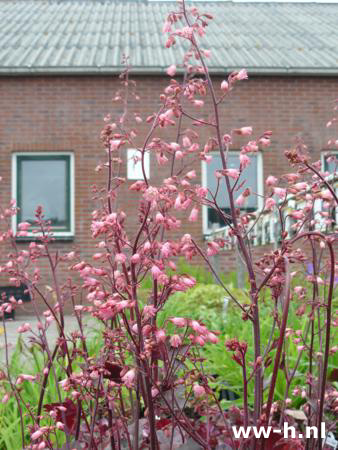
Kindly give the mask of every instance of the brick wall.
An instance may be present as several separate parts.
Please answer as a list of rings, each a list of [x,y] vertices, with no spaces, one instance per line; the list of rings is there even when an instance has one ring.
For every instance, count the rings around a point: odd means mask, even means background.
[[[93,251],[93,244],[90,238],[90,214],[95,205],[91,194],[90,185],[100,182],[100,176],[94,169],[99,162],[105,160],[99,137],[105,114],[120,109],[110,101],[119,84],[117,78],[104,76],[44,77],[0,77],[0,173],[3,178],[0,194],[2,206],[10,200],[11,166],[11,153],[18,151],[73,151],[75,156],[75,171],[76,183],[75,214],[76,230],[73,242],[58,242],[52,245],[61,250],[76,249],[85,256]],[[241,82],[225,103],[221,112],[221,120],[224,132],[228,132],[231,128],[248,125],[253,125],[256,135],[268,129],[273,131],[272,145],[263,155],[264,177],[269,174],[280,175],[289,169],[283,156],[284,150],[292,145],[296,136],[303,137],[309,148],[310,153],[316,158],[320,156],[328,137],[325,125],[331,114],[332,100],[337,97],[338,77],[254,77],[248,81]],[[138,89],[142,99],[130,105],[130,110],[138,111],[143,118],[155,111],[159,103],[159,94],[169,80],[162,77],[137,77]],[[132,233],[137,227],[136,205],[137,199],[134,192],[128,191],[127,186],[123,191],[120,204],[128,215],[128,230]],[[201,217],[198,223],[185,223],[181,232],[189,232],[202,240],[202,224]],[[151,183],[156,185],[163,173],[152,160],[151,167]],[[234,259],[232,255],[224,260],[225,269],[234,269]],[[161,135],[173,141],[175,134],[174,129],[166,130]],[[139,138],[140,144],[148,127],[141,125]],[[2,262],[8,249],[2,247],[1,254]],[[208,135],[206,130],[202,134],[203,144]],[[200,175],[200,162],[194,165]],[[211,114],[211,106],[207,104],[207,109]],[[127,174],[124,166],[122,176]],[[239,147],[243,141],[234,144]],[[218,86],[222,79],[217,79]],[[28,244],[19,244],[23,247]]]

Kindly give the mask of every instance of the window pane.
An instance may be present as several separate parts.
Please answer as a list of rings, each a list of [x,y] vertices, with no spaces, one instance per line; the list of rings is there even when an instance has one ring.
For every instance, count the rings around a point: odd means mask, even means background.
[[[35,217],[34,212],[37,206],[42,206],[46,220],[51,220],[53,225],[58,226],[65,226],[69,219],[68,215],[67,200],[67,158],[22,157],[20,162],[19,197],[20,202],[19,206],[21,209],[20,220],[34,221]]]
[[[143,180],[142,162],[140,161],[141,154],[138,150],[134,149],[128,149],[127,154],[127,178],[130,180]],[[150,175],[150,156],[148,151],[144,155],[144,164],[145,174],[148,179]]]
[[[257,155],[250,155],[251,162],[250,166],[245,169],[240,179],[239,185],[245,180],[243,187],[234,193],[235,200],[246,188],[250,188],[252,193],[257,193],[258,188],[257,171]],[[222,169],[221,159],[219,155],[213,155],[212,161],[207,166],[207,187],[214,195],[216,192],[217,184],[217,180],[215,176],[215,171],[221,169]],[[220,184],[219,191],[217,197],[217,201],[220,208],[229,208],[230,206],[229,197],[227,192],[224,178],[222,178]],[[239,154],[233,154],[229,153],[227,163],[227,168],[234,168],[239,169]],[[258,196],[251,194],[247,200],[245,207],[247,209],[256,209],[258,204]],[[233,186],[235,182],[234,180],[230,179],[231,186]]]
[[[324,170],[327,171],[332,174],[336,171],[338,170],[337,161],[337,155],[330,155],[332,160],[332,156],[334,156],[334,160],[328,161],[329,156],[325,156],[324,163]]]

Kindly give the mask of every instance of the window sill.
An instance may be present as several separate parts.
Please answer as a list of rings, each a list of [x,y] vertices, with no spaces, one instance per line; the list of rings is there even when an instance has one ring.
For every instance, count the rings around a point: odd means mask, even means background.
[[[36,235],[32,235],[30,236],[20,236],[15,238],[16,242],[20,243],[20,242],[24,243],[29,242],[36,242],[41,241],[41,237],[40,237]],[[75,237],[74,235],[67,235],[61,236],[63,235],[59,235],[57,236],[53,236],[53,241],[51,242],[70,242],[74,241]]]

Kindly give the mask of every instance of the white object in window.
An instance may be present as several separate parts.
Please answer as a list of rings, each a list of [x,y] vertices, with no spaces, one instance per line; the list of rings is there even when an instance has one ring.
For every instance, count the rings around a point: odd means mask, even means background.
[[[45,220],[50,221],[53,234],[56,237],[72,237],[74,234],[74,192],[75,188],[74,163],[74,153],[66,152],[25,152],[12,154],[12,198],[16,200],[17,205],[19,209],[18,214],[12,218],[12,229],[16,234],[18,222],[29,222],[33,225],[29,230],[28,237],[35,237],[39,235],[30,231],[34,229],[35,217],[35,211],[38,206],[42,207]]]
[[[144,178],[142,169],[141,152],[135,149],[127,149],[127,178],[130,180],[143,180]],[[150,174],[150,162],[149,153],[145,151],[144,158],[144,166],[145,174],[148,180]]]

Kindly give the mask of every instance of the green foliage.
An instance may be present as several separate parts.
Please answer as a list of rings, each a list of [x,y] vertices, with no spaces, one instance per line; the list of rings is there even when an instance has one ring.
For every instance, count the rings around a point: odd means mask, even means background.
[[[158,322],[159,326],[163,326],[164,321],[171,317],[181,317],[192,318],[200,320],[208,327],[216,329],[221,329],[223,322],[224,289],[216,285],[202,285],[204,284],[196,286],[187,292],[178,292],[171,296],[158,316]]]
[[[14,383],[19,374],[40,374],[40,381],[34,382],[24,381],[20,387],[20,400],[25,433],[25,439],[26,445],[29,441],[29,430],[28,425],[32,425],[32,421],[26,406],[36,413],[39,400],[41,388],[39,384],[43,375],[43,370],[46,365],[38,345],[26,345],[20,335],[16,347],[11,357],[9,372]],[[14,396],[12,396],[6,404],[0,403],[0,450],[16,450],[23,447],[20,429],[20,415],[18,405]],[[66,377],[65,369],[60,360],[58,361],[49,375],[44,398],[44,404],[58,402],[61,395],[61,401],[64,401],[66,394],[62,389],[58,390],[57,383]],[[93,356],[97,354],[99,348],[102,348],[103,342],[100,323],[91,321],[85,324],[87,339],[86,344],[89,356]],[[56,432],[55,440],[58,448],[62,447],[65,443],[65,434],[62,431]],[[82,358],[78,358],[73,361],[73,372],[81,371]],[[41,420],[41,425],[48,425],[45,420]],[[6,389],[9,390],[9,384]]]
[[[227,351],[224,344],[228,339],[235,338],[248,343],[247,361],[254,361],[252,325],[251,321],[243,321],[241,311],[230,299],[225,312],[224,305],[224,300],[228,297],[222,287],[214,284],[199,284],[185,293],[176,293],[170,297],[165,306],[158,316],[158,325],[163,326],[165,320],[171,317],[183,317],[192,318],[202,321],[208,328],[220,331],[220,341],[218,345],[207,344],[200,352],[205,359],[204,368],[206,373],[214,375],[216,380],[213,387],[220,389],[226,385],[228,389],[237,394],[239,398],[236,402],[240,407],[242,403],[242,369],[232,358],[232,352]],[[274,304],[267,289],[261,292],[260,301],[260,317],[262,350],[263,354],[268,341],[272,342],[278,338],[279,334],[277,326],[272,333]],[[307,319],[307,314],[300,316],[296,314],[299,304],[295,298],[289,310],[287,327],[296,330],[305,330]],[[297,385],[303,386],[309,366],[308,352],[304,351],[293,382],[290,391]],[[291,367],[296,363],[299,353],[297,346],[289,336],[286,342],[287,358]],[[284,372],[279,370],[276,385],[276,400],[283,400],[286,388],[286,381]],[[249,302],[249,293],[245,290],[240,290],[233,287],[235,283],[228,283],[227,287],[237,300],[243,304]],[[273,364],[270,364],[264,371],[265,396],[267,396],[267,391],[272,372]],[[329,363],[329,372],[338,365],[338,353],[331,356]],[[253,381],[248,385],[249,404],[253,405]],[[208,279],[208,275],[204,275],[200,268],[200,279]],[[295,279],[293,285],[301,284],[301,279]],[[273,360],[275,353],[274,349],[270,354]],[[318,339],[314,343],[318,348]],[[311,288],[310,282],[305,286]],[[171,332],[175,327],[169,327]],[[191,269],[188,274],[193,274]],[[338,303],[336,297],[334,303]],[[198,269],[194,274],[199,273]]]
[[[207,270],[203,266],[195,265],[188,264],[184,259],[180,259],[177,265],[177,273],[182,274],[187,274],[195,279],[198,285],[214,285],[215,281],[212,272]],[[219,275],[223,283],[228,286],[237,286],[237,276],[236,272],[228,272]],[[142,283],[142,290],[148,290],[152,288],[152,281],[150,277],[146,277]],[[173,274],[176,272],[169,270],[167,274]]]
[[[208,344],[201,348],[201,355],[205,360],[203,365],[205,372],[215,376],[213,387],[217,390],[226,388],[238,395],[237,405],[242,407],[242,369],[232,358],[233,354],[224,345],[228,339],[235,338],[248,343],[247,362],[254,361],[252,326],[251,321],[242,321],[242,313],[231,300],[225,301],[228,296],[222,287],[212,283],[212,276],[201,268],[186,266],[181,262],[180,273],[187,273],[198,280],[197,286],[186,292],[178,292],[172,295],[158,315],[158,326],[162,326],[171,317],[180,317],[193,318],[201,321],[210,329],[219,330],[220,343],[216,345]],[[0,450],[12,450],[22,447],[20,428],[20,417],[17,403],[13,395],[7,404],[0,403]],[[20,373],[41,374],[45,365],[41,353],[36,345],[27,348],[20,338],[10,363],[10,371],[13,381]],[[262,291],[259,301],[261,326],[261,340],[263,353],[268,342],[278,338],[278,327],[272,331],[274,305],[268,291]],[[102,348],[103,342],[100,323],[92,320],[85,324],[86,336],[91,336],[85,341],[90,356],[98,353],[98,349]],[[20,391],[23,403],[29,404],[31,408],[36,409],[39,400],[40,388],[37,383],[23,382]],[[53,372],[49,378],[44,403],[56,402],[59,397],[56,383],[65,377],[64,366],[56,365],[56,380]],[[290,308],[287,326],[295,330],[305,330],[308,314],[300,316],[296,314],[299,304],[295,298]],[[308,352],[304,352],[290,391],[297,385],[304,387],[308,365]],[[234,288],[235,282],[235,274],[229,274],[227,288],[242,304],[249,303],[249,295],[247,291]],[[290,367],[294,365],[300,352],[290,336],[286,341],[286,352]],[[284,398],[286,386],[285,372],[279,370],[276,386],[276,401]],[[271,377],[273,364],[264,369],[265,398]],[[23,405],[23,417],[26,441],[29,437],[28,425],[32,422]],[[149,287],[146,280],[142,286],[142,294],[141,303],[146,303],[149,295]],[[329,372],[338,365],[338,353],[330,357]],[[253,405],[253,381],[248,384],[249,405]],[[64,434],[60,432],[56,434],[57,446],[64,445]],[[74,370],[80,370],[81,359],[76,359],[73,364]],[[299,408],[301,399],[297,396],[294,400],[292,407]],[[235,401],[222,400],[223,406],[227,407]],[[169,323],[168,327],[170,332],[176,328]],[[301,280],[294,280],[294,284],[301,284]],[[273,360],[275,350],[269,353]],[[65,395],[61,389],[62,401]],[[249,373],[253,368],[248,364]],[[318,338],[314,343],[318,348]],[[337,296],[333,303],[337,304]],[[315,348],[315,353],[319,350]]]
[[[220,341],[219,345],[206,345],[202,352],[205,358],[204,366],[207,373],[215,375],[217,380],[215,387],[221,388],[224,381],[229,389],[239,396],[237,404],[242,406],[242,369],[232,358],[233,353],[228,351],[223,344],[229,339],[233,338],[248,342],[247,361],[254,361],[252,325],[251,321],[243,321],[239,309],[231,302],[226,312],[225,321],[221,328]],[[272,342],[278,338],[279,332],[277,326],[272,333],[274,306],[269,296],[262,294],[260,301],[260,320],[262,353],[263,355],[268,342]],[[304,350],[290,390],[290,397],[294,387],[298,385],[304,387],[307,373],[309,369],[309,357],[308,352]],[[307,322],[307,314],[300,316],[296,314],[299,305],[296,300],[291,305],[289,312],[287,327],[296,330],[305,330]],[[290,368],[294,367],[299,355],[298,346],[293,342],[292,337],[287,337],[285,346],[287,359]],[[275,400],[283,400],[286,389],[286,380],[284,372],[281,368],[278,373],[275,395]],[[265,397],[267,396],[269,383],[272,373],[273,363],[264,369],[264,377]],[[338,352],[329,358],[329,373],[333,368],[338,366]],[[253,405],[253,381],[248,386],[249,404]],[[242,294],[242,303],[246,294],[232,290],[237,299]],[[319,351],[318,339],[316,337],[314,355]],[[273,361],[276,350],[271,350],[270,355]],[[318,330],[314,329],[317,337]]]

